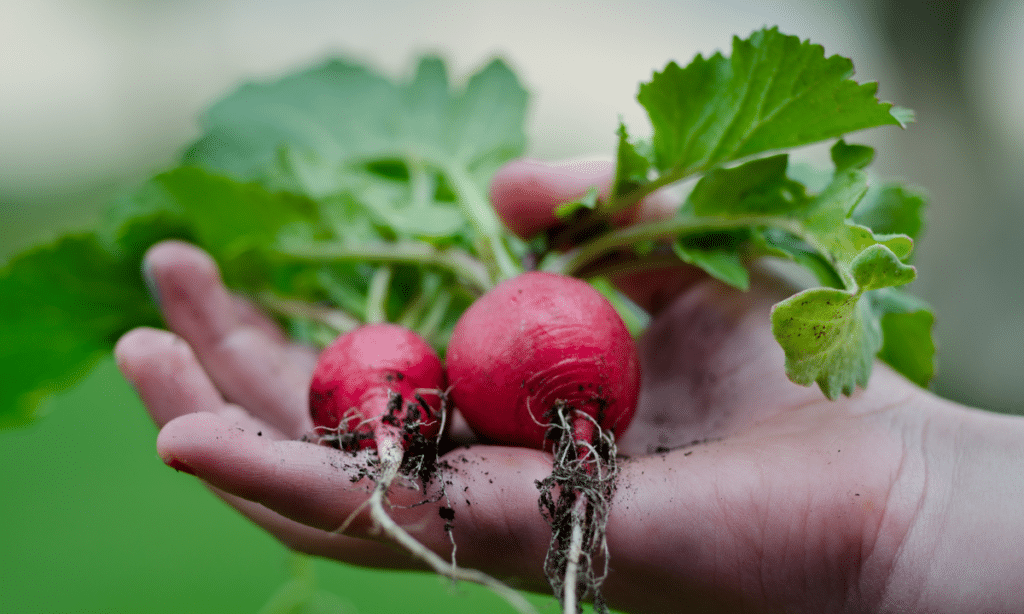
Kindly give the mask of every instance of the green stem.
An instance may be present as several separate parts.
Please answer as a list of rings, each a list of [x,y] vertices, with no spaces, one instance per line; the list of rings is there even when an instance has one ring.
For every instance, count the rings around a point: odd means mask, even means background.
[[[386,305],[390,283],[392,276],[392,270],[390,266],[382,266],[375,271],[370,281],[367,300],[366,311],[366,322],[371,324],[384,322],[388,321],[386,310]]]
[[[339,334],[350,331],[358,327],[361,323],[358,319],[347,313],[338,309],[329,308],[299,300],[281,297],[265,291],[257,297],[260,304],[271,311],[285,316],[302,318],[323,324],[333,329]]]
[[[390,263],[403,263],[436,266],[450,271],[473,286],[478,291],[482,293],[493,287],[492,278],[487,269],[481,262],[466,252],[455,248],[438,249],[426,243],[414,242],[403,242],[385,243],[381,242],[352,245],[339,243],[324,243],[312,245],[277,246],[277,254],[308,261],[321,262],[346,261],[372,261]]]
[[[445,291],[441,291],[429,310],[416,329],[424,338],[431,339],[436,335],[453,298],[450,292]]]
[[[673,170],[641,185],[628,193],[614,196],[612,201],[605,207],[601,208],[602,215],[609,216],[635,205],[648,195],[661,188],[681,181],[698,173],[702,169],[686,168]]]
[[[424,315],[434,302],[436,297],[440,290],[441,283],[437,276],[425,272],[422,281],[422,286],[415,298],[410,301],[405,309],[396,320],[396,323],[421,333],[416,324],[423,319]]]
[[[407,160],[410,175],[409,179],[410,183],[410,199],[414,207],[419,208],[425,208],[432,204],[433,199],[433,195],[436,189],[436,181],[432,175],[428,173],[422,161],[418,156],[410,155]]]
[[[629,226],[608,232],[554,259],[545,265],[545,269],[569,275],[575,275],[603,255],[617,249],[627,248],[641,242],[670,238],[685,234],[704,231],[727,230],[752,226],[767,226],[780,228],[803,238],[803,229],[796,220],[778,217],[752,216],[725,218],[677,216],[673,218]]]
[[[518,263],[509,250],[504,238],[505,229],[489,201],[466,170],[458,164],[448,164],[443,168],[456,194],[465,214],[480,237],[479,249],[488,265],[492,279],[496,281],[513,277],[523,272],[523,267]]]

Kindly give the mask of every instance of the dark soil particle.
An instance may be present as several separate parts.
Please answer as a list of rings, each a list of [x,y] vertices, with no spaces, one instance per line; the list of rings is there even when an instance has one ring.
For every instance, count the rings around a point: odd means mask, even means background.
[[[439,516],[443,519],[449,521],[453,521],[455,518],[455,510],[449,507],[443,506],[439,508]]]
[[[438,440],[434,437],[427,437],[420,433],[420,426],[425,413],[435,419],[440,419],[419,394],[406,402],[400,394],[390,393],[385,413],[381,418],[381,423],[400,428],[405,451],[400,471],[404,475],[418,480],[425,486],[433,481],[438,472]],[[302,440],[338,449],[354,457],[365,449],[374,447],[375,432],[365,429],[348,432],[338,428],[302,436]],[[350,479],[353,484],[366,477],[376,479],[380,463],[376,456],[371,456],[346,469],[354,472]],[[447,399],[442,394],[441,403],[441,412],[446,411]],[[445,462],[442,469],[452,469]],[[395,379],[402,379],[402,374],[397,373]]]
[[[662,455],[672,451],[684,449],[712,442],[721,441],[722,437],[710,437],[702,439],[695,439],[687,443],[675,446],[671,446],[659,445],[653,449],[652,453]],[[686,456],[692,454],[692,450],[684,454]]]
[[[381,417],[381,422],[388,425],[397,427],[400,426],[402,421],[399,419],[398,415],[402,407],[403,399],[402,395],[395,393],[390,393],[386,409],[386,413]]]

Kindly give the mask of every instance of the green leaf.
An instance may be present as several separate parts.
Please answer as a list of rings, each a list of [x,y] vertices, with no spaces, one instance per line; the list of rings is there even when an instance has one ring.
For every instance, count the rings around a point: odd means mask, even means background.
[[[853,66],[849,60],[838,56],[825,57],[822,47],[772,29],[757,30],[746,40],[734,38],[731,58],[717,53],[706,59],[699,54],[685,69],[672,62],[639,89],[638,99],[648,112],[653,128],[653,161],[659,170],[680,176],[767,151],[795,147],[842,136],[853,131],[884,125],[901,125],[907,116],[901,112],[894,114],[890,104],[877,101],[875,83],[860,84],[852,80]]]
[[[598,206],[599,191],[596,186],[592,186],[582,197],[574,201],[562,204],[557,207],[554,212],[556,217],[562,220],[568,220],[574,216],[582,214],[588,211],[592,211]]]
[[[837,170],[858,169],[864,169],[871,163],[874,157],[874,149],[868,146],[853,144],[847,144],[842,138],[830,150],[831,158]]]
[[[836,170],[830,184],[812,200],[808,208],[809,212],[801,222],[807,234],[813,237],[817,247],[837,260],[846,261],[856,256],[862,249],[865,236],[870,237],[870,232],[865,233],[846,223],[849,213],[857,204],[867,191],[867,177],[865,173],[856,169]]]
[[[138,198],[154,200],[149,206],[180,212],[188,220],[202,246],[222,259],[228,259],[250,248],[264,248],[274,242],[282,230],[293,224],[316,224],[318,220],[318,206],[310,199],[286,193],[274,193],[255,183],[243,184],[228,178],[213,175],[201,169],[185,167],[159,175],[150,182]]]
[[[879,243],[866,248],[852,261],[850,269],[860,291],[864,291],[903,285],[913,281],[916,275],[916,271],[914,267],[904,264],[894,252],[885,245]]]
[[[897,184],[887,184],[877,190],[869,192],[852,213],[851,219],[856,223],[869,228],[878,233],[892,235],[901,234],[917,240],[924,228],[924,211],[926,204],[926,196],[918,190]]]
[[[526,143],[523,128],[528,95],[512,71],[501,60],[495,59],[480,71],[471,76],[464,91],[453,95],[447,124],[443,129],[451,136],[448,154],[470,168],[483,167],[490,171],[522,153]]]
[[[794,382],[806,386],[816,382],[828,398],[835,399],[841,394],[850,395],[858,386],[862,387],[867,385],[875,355],[882,346],[882,333],[877,320],[869,311],[866,303],[860,300],[860,294],[832,288],[817,288],[803,291],[775,305],[771,316],[773,333],[785,352],[787,376]]]
[[[880,316],[884,340],[883,345],[879,352],[879,357],[907,378],[921,386],[927,386],[934,376],[936,369],[936,348],[932,335],[934,316],[926,303],[907,293],[892,289],[883,289],[868,293],[873,312]]]
[[[905,128],[907,125],[916,121],[916,116],[914,111],[908,108],[893,106],[890,110],[891,115],[896,119],[900,126]]]
[[[902,263],[896,255],[884,245],[876,244],[866,249],[853,260],[851,267],[853,277],[860,286],[852,291],[829,288],[821,288],[805,290],[775,305],[772,312],[773,333],[785,352],[787,374],[792,381],[804,385],[817,383],[825,395],[834,400],[841,394],[851,395],[858,386],[866,386],[875,356],[883,346],[882,310],[874,309],[875,303],[866,296],[866,292],[911,282],[916,274],[914,268]],[[890,322],[897,328],[895,334],[918,334],[920,321],[906,322]],[[907,360],[904,356],[896,355],[899,361]],[[891,343],[899,342],[895,335]]]
[[[185,162],[223,171],[247,180],[275,180],[279,148],[286,146],[303,154],[309,164],[315,162],[319,172],[326,174],[337,171],[340,161],[370,152],[387,151],[392,143],[389,112],[398,97],[395,87],[389,80],[363,66],[332,59],[319,67],[286,76],[274,83],[245,85],[213,106],[201,122],[205,135],[185,155]]]
[[[697,184],[689,196],[686,208],[700,216],[794,215],[807,206],[808,200],[803,185],[787,177],[788,156],[784,154],[755,160],[732,168],[716,169],[706,174]]]
[[[802,240],[787,232],[772,228],[763,228],[752,235],[754,247],[754,252],[785,259],[795,262],[813,274],[821,286],[840,289],[845,288],[844,282],[837,272],[835,267],[820,253],[809,246]]]
[[[651,164],[647,156],[641,153],[637,144],[630,141],[626,126],[620,121],[618,132],[618,142],[616,156],[616,172],[609,201],[614,202],[622,195],[628,194],[648,180],[648,174]]]
[[[254,288],[265,287],[273,277],[265,256],[282,234],[299,233],[308,237],[325,236],[317,204],[305,197],[286,193],[273,193],[257,183],[243,183],[193,167],[182,167],[156,176],[119,202],[115,219],[121,220],[119,243],[133,249],[144,249],[147,245],[137,244],[140,239],[164,238],[149,233],[138,236],[140,225],[153,227],[162,219],[160,225],[185,230],[192,241],[210,253],[219,263],[227,282]],[[135,245],[127,245],[128,232],[135,233],[132,239]]]
[[[270,188],[295,191],[318,199],[343,193],[360,201],[396,234],[433,239],[463,234],[471,224],[493,235],[502,228],[484,199],[491,176],[501,164],[521,154],[525,146],[524,123],[527,94],[513,73],[498,59],[471,76],[463,90],[451,88],[443,62],[435,57],[422,58],[412,79],[404,83],[394,82],[364,67],[336,60],[273,82],[246,85],[211,108],[204,120],[205,135],[186,153],[185,162],[261,183]]]
[[[823,288],[805,290],[776,305],[772,313],[773,333],[785,352],[787,374],[792,381],[805,385],[817,382],[825,395],[834,400],[840,394],[850,395],[859,386],[865,386],[870,375],[874,358],[882,349],[885,332],[892,332],[886,356],[919,379],[926,372],[921,352],[930,355],[926,348],[931,348],[929,315],[899,316],[895,307],[885,329],[882,320],[887,310],[876,308],[877,303],[868,298],[873,292],[910,283],[917,276],[914,267],[904,264],[896,253],[884,243],[871,243],[846,262],[837,263],[838,269],[845,272],[844,285],[853,284],[849,289]],[[925,344],[920,351],[898,348],[901,340]],[[922,328],[927,322],[928,330]]]
[[[435,196],[440,178],[437,173],[418,167],[404,180],[391,180],[366,176],[352,178],[344,193],[346,198],[360,201],[366,214],[370,214],[386,232],[398,236],[438,239],[457,235],[467,230],[467,220],[455,203],[439,201]]]
[[[729,285],[744,291],[748,290],[750,284],[749,275],[740,251],[737,246],[742,243],[743,238],[737,235],[726,233],[714,233],[682,238],[672,243],[673,250],[680,259],[702,269],[713,277]]]
[[[159,317],[149,298],[136,261],[118,256],[104,248],[95,235],[65,236],[54,243],[21,254],[0,270],[0,367],[4,375],[0,380],[0,427],[24,424],[40,414],[40,402],[51,394],[66,390],[87,374],[95,362],[108,353],[119,336],[134,326],[159,324]]]
[[[349,192],[344,192],[319,200],[320,212],[323,221],[331,230],[334,236],[346,243],[367,243],[395,239],[397,236],[386,223],[378,218],[371,209]],[[288,240],[294,243],[311,243],[313,238],[305,234],[295,237],[296,229],[292,228],[282,240]]]

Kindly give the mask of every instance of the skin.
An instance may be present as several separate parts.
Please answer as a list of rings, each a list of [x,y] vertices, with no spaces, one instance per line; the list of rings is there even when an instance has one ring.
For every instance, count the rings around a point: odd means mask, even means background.
[[[625,459],[608,526],[612,566],[603,591],[611,607],[631,612],[1024,612],[1024,513],[1024,471],[1024,418],[991,414],[942,400],[878,364],[867,390],[829,403],[818,390],[794,385],[784,377],[782,353],[770,335],[769,311],[783,285],[766,274],[756,277],[748,294],[732,290],[684,267],[619,279],[622,288],[655,316],[640,344],[644,378],[635,423],[618,442]],[[367,497],[370,481],[350,482],[352,462],[339,463],[336,450],[296,441],[311,428],[305,397],[315,354],[288,342],[268,318],[226,291],[209,256],[183,243],[163,243],[150,250],[145,263],[171,332],[140,328],[123,336],[116,349],[118,363],[161,429],[156,449],[167,464],[195,474],[227,502],[295,550],[363,565],[398,568],[415,565],[406,556],[375,540],[364,514],[350,526],[348,537],[330,533]],[[550,471],[549,456],[537,450],[471,445],[447,451],[450,508],[454,509],[458,562],[510,580],[522,588],[548,592],[541,568],[550,532],[538,515],[535,482]],[[508,226],[525,235],[552,223],[550,207],[608,179],[610,168],[517,161],[495,177],[491,197]],[[435,505],[392,509],[394,518],[443,558],[451,546]],[[395,485],[390,498],[396,505],[417,502],[422,495]],[[635,216],[663,215],[667,207],[655,196]],[[451,441],[472,444],[457,424]]]

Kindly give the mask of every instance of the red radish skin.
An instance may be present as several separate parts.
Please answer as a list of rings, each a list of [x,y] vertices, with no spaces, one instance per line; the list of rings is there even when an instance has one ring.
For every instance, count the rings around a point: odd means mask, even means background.
[[[402,326],[383,323],[362,326],[338,338],[320,356],[310,385],[309,400],[313,423],[321,431],[337,432],[347,436],[343,448],[351,450],[372,447],[380,450],[387,444],[399,444],[402,450],[408,449],[415,433],[429,439],[436,437],[441,427],[440,414],[440,393],[445,387],[444,371],[439,357],[432,347],[417,334]]]
[[[528,272],[503,282],[475,302],[460,318],[449,341],[446,364],[452,399],[476,433],[494,442],[551,450],[552,442],[548,437],[549,420],[545,416],[559,399],[579,412],[591,416],[601,427],[621,436],[633,418],[640,387],[640,365],[634,340],[614,308],[598,291],[582,280],[546,272]],[[590,440],[591,422],[576,419],[574,426],[583,440]]]
[[[475,432],[492,442],[551,450],[554,456],[552,475],[539,483],[541,512],[552,527],[552,538],[545,564],[546,574],[566,614],[580,612],[578,599],[591,594],[597,612],[607,612],[599,589],[608,565],[607,541],[603,538],[617,470],[614,440],[625,431],[633,417],[640,389],[640,362],[635,343],[615,309],[598,291],[582,280],[546,272],[528,272],[502,282],[470,306],[457,323],[450,340],[446,360],[451,399]],[[604,572],[594,569],[598,561],[604,561]]]
[[[356,509],[336,531],[343,532],[362,509],[368,506],[375,527],[437,573],[452,579],[472,582],[487,586],[522,614],[536,614],[536,609],[518,593],[499,581],[479,571],[458,567],[454,561],[447,562],[421,544],[390,517],[384,506],[388,490],[401,469],[408,450],[436,454],[436,439],[444,427],[445,373],[439,357],[432,347],[416,333],[402,326],[386,323],[363,325],[339,337],[320,354],[309,389],[310,412],[320,440],[352,453],[370,448],[376,449],[379,462],[375,472],[376,486],[367,501]]]

